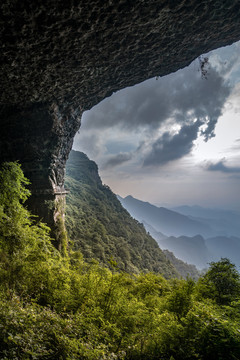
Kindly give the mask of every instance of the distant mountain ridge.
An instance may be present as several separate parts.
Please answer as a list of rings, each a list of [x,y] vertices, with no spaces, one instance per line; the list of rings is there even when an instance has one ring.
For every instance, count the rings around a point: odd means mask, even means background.
[[[157,231],[162,233],[168,236],[179,236],[183,235],[188,236],[194,236],[200,234],[203,236],[211,236],[212,234],[211,228],[206,224],[204,224],[199,221],[191,219],[189,217],[163,207],[157,207],[147,202],[142,201],[134,198],[130,195],[124,198],[118,196],[118,197],[122,205],[128,210],[130,214],[140,222],[144,221],[151,226]]]
[[[189,206],[183,205],[185,206],[181,206],[172,208],[173,211],[176,211],[191,218],[192,219],[200,221],[200,222],[208,225],[211,227],[213,235],[211,236],[235,236],[240,237],[240,213],[236,211],[230,210],[213,209],[205,208],[198,206]]]
[[[229,258],[237,267],[240,271],[240,237],[227,237],[221,236],[210,238],[205,239],[200,235],[198,235],[194,237],[179,236],[181,237],[169,237],[162,240],[157,240],[159,245],[161,249],[166,250],[172,251],[176,257],[180,259],[185,262],[193,264],[199,269],[207,268],[210,261],[218,261],[222,258],[225,257]]]
[[[209,250],[204,239],[201,235],[197,235],[193,237],[182,236],[178,237],[172,237],[174,236],[169,237],[162,241],[158,241],[159,245],[163,250],[166,249],[174,253],[176,257],[182,260],[195,265],[198,269],[202,269],[207,267],[209,262],[213,260],[214,256]]]
[[[146,229],[158,243],[161,249],[173,252],[175,256],[185,262],[196,265],[200,269],[206,268],[211,261],[217,261],[222,257],[228,257],[236,266],[240,268],[240,236],[222,236],[223,228],[227,234],[231,234],[231,229],[230,224],[236,224],[233,228],[233,233],[240,234],[238,231],[238,214],[234,212],[209,209],[204,213],[204,208],[198,207],[188,207],[186,206],[175,208],[187,215],[179,214],[175,211],[155,206],[151,204],[135,199],[131,195],[124,198],[118,197],[122,204],[130,213],[134,217],[140,222],[142,222]],[[196,226],[196,217],[190,216],[192,214],[201,216]],[[210,214],[212,218],[206,219]],[[181,226],[176,225],[181,221]],[[166,236],[171,233],[176,235]],[[198,226],[202,223],[202,229]],[[194,228],[195,234],[191,234]],[[179,222],[175,222],[176,218]],[[229,227],[227,232],[227,226]]]

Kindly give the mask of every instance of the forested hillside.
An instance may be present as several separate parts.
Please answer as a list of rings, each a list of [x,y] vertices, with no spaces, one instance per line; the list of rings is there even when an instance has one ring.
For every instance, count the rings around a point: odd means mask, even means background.
[[[128,272],[138,273],[141,271],[152,271],[164,274],[166,278],[179,276],[176,270],[160,249],[157,243],[151,236],[147,234],[143,226],[131,217],[127,211],[122,206],[108,186],[103,185],[99,176],[97,166],[93,161],[90,161],[86,155],[80,152],[72,151],[67,164],[67,169],[66,186],[71,190],[67,198],[67,204],[66,221],[68,233],[71,240],[72,247],[75,249],[80,249],[83,254],[85,260],[95,259],[104,264],[108,264],[114,260],[120,270],[124,270]]]
[[[59,252],[53,245],[49,236],[50,229],[33,217],[25,207],[25,203],[30,194],[26,187],[28,183],[18,163],[5,163],[0,171],[0,355],[0,359],[9,360],[72,360],[76,359],[91,360],[193,360],[239,360],[240,348],[240,276],[235,267],[227,258],[215,263],[211,263],[207,273],[196,282],[191,279],[166,279],[159,274],[148,273],[137,275],[118,270],[112,260],[112,268],[108,269],[93,262],[90,264],[83,261],[80,251]]]

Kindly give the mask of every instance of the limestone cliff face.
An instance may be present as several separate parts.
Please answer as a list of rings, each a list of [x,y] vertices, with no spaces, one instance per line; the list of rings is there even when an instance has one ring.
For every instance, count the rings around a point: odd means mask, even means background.
[[[22,164],[26,174],[30,179],[35,193],[51,192],[56,193],[63,188],[64,168],[72,143],[73,136],[79,127],[81,113],[115,91],[142,81],[156,75],[161,76],[174,71],[189,64],[197,56],[209,50],[232,43],[240,38],[240,8],[238,0],[147,0],[105,0],[73,0],[69,1],[61,0],[38,1],[22,0],[1,0],[0,34],[1,55],[0,60],[0,127],[0,162],[7,160],[19,160]]]

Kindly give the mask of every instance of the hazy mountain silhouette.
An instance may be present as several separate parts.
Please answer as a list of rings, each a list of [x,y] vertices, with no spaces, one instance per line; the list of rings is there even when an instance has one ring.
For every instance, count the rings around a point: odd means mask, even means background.
[[[229,237],[219,236],[217,237],[209,238],[205,240],[206,244],[206,245],[209,250],[213,255],[213,260],[215,261],[222,257],[225,257],[229,258],[240,270],[240,237]]]
[[[207,247],[204,239],[201,235],[197,235],[193,237],[189,237],[185,236],[175,237],[171,236],[164,240],[158,242],[161,249],[166,249],[173,252],[175,256],[185,262],[194,264],[197,268],[202,269],[207,267],[209,262],[213,260],[213,256]]]
[[[118,197],[122,204],[129,212],[132,216],[140,222],[144,222],[153,227],[156,231],[168,236],[179,236],[183,235],[188,236],[194,236],[198,234],[207,237],[214,235],[209,225],[202,223],[198,220],[192,219],[175,211],[167,209],[163,207],[158,207],[151,204],[134,198],[135,197],[129,196],[124,198]]]
[[[235,236],[240,237],[240,213],[236,211],[225,210],[217,209],[211,209],[198,206],[187,206],[186,205],[177,207],[171,209],[180,213],[191,218],[191,219],[199,221],[210,226],[213,232],[214,236]]]
[[[185,262],[193,264],[197,266],[197,268],[202,269],[208,266],[209,262],[214,261],[219,261],[221,258],[226,257],[232,262],[240,269],[240,237],[226,237],[222,236],[204,239],[202,236],[198,235],[194,237],[179,236],[181,237],[170,237],[160,240],[156,239],[161,249],[166,249],[173,252],[175,256]]]
[[[200,269],[207,267],[209,262],[214,261],[218,261],[222,257],[228,257],[236,266],[240,268],[240,232],[239,217],[237,212],[223,210],[207,209],[197,206],[181,206],[174,209],[182,213],[155,206],[149,203],[138,200],[130,196],[124,198],[118,197],[122,204],[129,212],[134,217],[143,224],[146,229],[150,234],[158,243],[161,249],[166,249],[174,253],[176,257],[185,262],[196,265]],[[221,235],[226,233],[228,236]]]

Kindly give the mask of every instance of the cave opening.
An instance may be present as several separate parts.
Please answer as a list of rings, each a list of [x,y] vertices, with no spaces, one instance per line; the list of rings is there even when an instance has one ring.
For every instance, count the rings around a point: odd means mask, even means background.
[[[121,90],[83,114],[81,128],[75,137],[73,149],[85,152],[93,160],[98,164],[102,178],[114,191],[122,196],[133,195],[144,200],[173,207],[187,201],[189,205],[198,204],[204,206],[218,207],[237,209],[240,199],[236,196],[237,192],[238,182],[232,179],[232,174],[237,173],[239,152],[238,145],[239,124],[238,115],[238,92],[240,67],[238,59],[240,42],[215,50],[202,56],[209,58],[208,78],[202,78],[197,59],[187,67],[157,80],[153,78],[135,86]]]
[[[240,265],[236,256],[239,240],[239,170],[239,132],[240,128],[238,104],[240,64],[238,56],[240,43],[238,42],[228,47],[221,48],[204,55],[209,59],[207,78],[202,78],[197,58],[189,67],[159,79],[153,78],[131,88],[123,89],[83,114],[81,130],[75,137],[73,149],[84,153],[98,164],[101,178],[119,197],[121,204],[146,228],[159,244],[161,248],[171,251],[179,258],[188,263],[193,263],[199,268],[206,268],[209,261],[217,260],[212,256],[221,258],[227,255],[235,264]],[[187,224],[184,228],[180,221],[177,228],[171,219],[171,226],[164,226],[159,220],[158,224],[141,209],[148,206],[149,210],[152,205],[157,208],[171,211],[177,223],[179,214],[189,217],[203,226],[190,229]],[[195,241],[203,245],[198,254],[190,248]],[[179,242],[188,241],[188,251],[183,251],[186,244],[178,247],[173,243],[174,239]],[[217,248],[211,245],[217,241],[222,245]],[[166,239],[171,236],[171,241]]]

